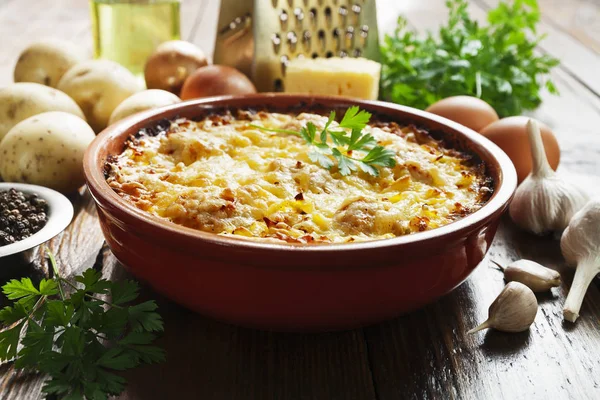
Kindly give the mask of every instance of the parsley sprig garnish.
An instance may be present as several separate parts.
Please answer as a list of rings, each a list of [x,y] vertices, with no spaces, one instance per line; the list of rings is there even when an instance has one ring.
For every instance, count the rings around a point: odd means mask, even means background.
[[[379,170],[375,167],[392,167],[396,165],[394,157],[396,153],[377,144],[376,139],[369,133],[362,132],[369,122],[371,114],[364,110],[359,110],[359,106],[354,106],[347,109],[342,119],[337,126],[342,129],[329,128],[336,117],[335,111],[331,111],[328,119],[322,130],[318,131],[317,127],[310,121],[298,131],[284,129],[268,128],[259,125],[251,124],[252,127],[265,131],[294,135],[303,138],[311,147],[308,157],[312,161],[329,170],[334,166],[336,160],[338,169],[341,175],[348,175],[354,171],[360,170],[373,176],[379,176]],[[332,139],[333,147],[328,142],[328,137]]]
[[[101,274],[90,268],[71,281],[59,276],[54,257],[48,254],[56,277],[52,279],[42,279],[37,288],[29,278],[13,279],[1,288],[9,300],[15,301],[13,306],[8,306],[0,310],[0,322],[9,327],[0,332],[0,361],[14,359],[15,367],[47,373],[50,378],[43,386],[43,392],[70,399],[105,399],[110,395],[117,395],[123,391],[126,380],[114,372],[132,368],[144,363],[162,362],[165,358],[164,350],[151,345],[155,337],[154,332],[163,331],[163,324],[154,301],[148,301],[133,305],[128,304],[138,297],[139,287],[137,283],[128,280],[111,282],[101,278]]]
[[[404,17],[399,17],[395,33],[386,36],[381,45],[382,68],[381,75],[381,93],[383,99],[397,103],[424,109],[434,102],[450,96],[467,95],[479,97],[491,105],[501,117],[521,114],[525,110],[533,110],[541,104],[543,88],[555,94],[557,90],[547,75],[560,62],[551,56],[536,51],[536,46],[545,37],[536,31],[541,14],[536,0],[510,0],[498,2],[498,6],[487,13],[487,24],[482,24],[469,14],[467,0],[446,0],[449,15],[447,24],[440,27],[439,32],[419,35],[408,28],[408,22]]]

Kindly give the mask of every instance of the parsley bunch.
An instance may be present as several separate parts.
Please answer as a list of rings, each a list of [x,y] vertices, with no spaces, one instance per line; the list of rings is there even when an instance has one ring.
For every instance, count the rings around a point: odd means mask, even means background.
[[[73,282],[58,276],[55,259],[50,253],[50,258],[55,274],[55,279],[43,279],[36,288],[30,279],[12,280],[2,287],[4,294],[15,303],[0,310],[0,322],[8,326],[0,335],[0,361],[14,359],[17,368],[40,371],[50,376],[43,386],[43,392],[70,399],[106,399],[108,395],[116,395],[124,391],[125,379],[113,372],[132,368],[142,363],[162,362],[165,358],[164,350],[149,344],[156,338],[153,332],[163,330],[162,318],[154,311],[158,308],[154,301],[148,301],[135,305],[126,305],[138,297],[139,286],[134,281],[111,282],[101,278],[101,274],[93,269],[88,269],[81,275],[75,277]],[[105,295],[111,295],[111,301],[101,299]],[[66,293],[67,289],[71,291],[70,297]]]
[[[520,114],[523,110],[537,109],[541,102],[540,91],[545,86],[550,93],[556,94],[557,90],[547,76],[551,69],[559,64],[558,60],[548,55],[534,53],[535,47],[544,37],[536,34],[536,26],[541,16],[536,0],[513,0],[511,4],[503,2],[488,13],[488,26],[480,26],[467,12],[468,1],[464,0],[449,0],[445,3],[449,9],[449,20],[447,25],[440,28],[439,34],[436,38],[429,32],[425,38],[420,38],[413,32],[406,29],[407,21],[400,16],[394,35],[386,35],[382,47],[382,74],[381,87],[383,97],[387,100],[423,109],[442,98],[459,95],[469,95],[478,97],[489,103],[501,117]]]
[[[377,144],[376,140],[371,134],[362,132],[369,122],[371,114],[363,110],[359,110],[359,106],[353,106],[347,109],[341,121],[338,125],[342,130],[329,129],[337,114],[332,110],[323,129],[317,134],[317,127],[310,121],[298,131],[282,129],[274,129],[252,124],[252,127],[266,131],[289,134],[301,137],[312,147],[308,155],[311,160],[329,170],[335,165],[334,161],[337,161],[337,166],[340,174],[345,176],[358,169],[373,176],[379,176],[379,170],[375,167],[395,167],[395,152]],[[334,146],[327,144],[330,136]],[[356,158],[355,152],[363,153]],[[349,133],[342,129],[350,129]]]

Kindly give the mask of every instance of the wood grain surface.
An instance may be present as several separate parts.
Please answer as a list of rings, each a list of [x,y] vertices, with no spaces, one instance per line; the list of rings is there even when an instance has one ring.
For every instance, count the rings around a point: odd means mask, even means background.
[[[286,334],[249,330],[210,320],[178,306],[145,287],[142,297],[157,299],[165,322],[165,332],[158,342],[168,353],[167,363],[141,367],[126,374],[130,385],[120,399],[477,399],[600,399],[600,285],[596,279],[586,297],[577,324],[563,323],[562,306],[574,272],[565,267],[556,237],[535,237],[521,232],[505,217],[489,254],[469,280],[449,295],[419,311],[361,330],[312,335]],[[562,64],[552,74],[561,96],[544,95],[544,104],[531,114],[548,124],[557,135],[562,151],[561,172],[600,196],[600,30],[600,6],[596,0],[539,0],[543,14],[540,30],[548,35],[539,50],[561,58]],[[0,35],[3,39],[0,54],[0,87],[12,82],[12,69],[19,52],[32,40],[50,36],[73,40],[91,50],[88,2],[81,0],[0,0]],[[538,298],[540,309],[531,330],[516,335],[488,331],[466,336],[466,331],[487,318],[487,308],[504,286],[501,272],[492,267],[489,259],[502,263],[526,257],[560,271],[566,284]],[[68,275],[93,266],[110,279],[121,279],[128,275],[104,244],[91,197],[84,191],[72,196],[77,217],[65,232],[47,244],[57,255],[62,274]],[[393,31],[397,15],[404,14],[416,30],[434,29],[447,19],[443,0],[380,0],[377,7],[381,33]],[[182,37],[212,52],[219,3],[213,0],[183,0]],[[15,371],[11,363],[0,364],[0,399],[39,399],[43,376]],[[43,255],[36,251],[0,259],[0,281],[24,275],[39,279],[48,274]],[[471,12],[480,19],[498,0],[475,0],[471,2]]]

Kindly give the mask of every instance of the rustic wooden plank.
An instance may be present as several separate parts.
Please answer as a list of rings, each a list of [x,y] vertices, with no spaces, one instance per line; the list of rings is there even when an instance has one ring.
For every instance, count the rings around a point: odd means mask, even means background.
[[[439,301],[418,312],[366,329],[366,335],[375,384],[380,399],[398,399],[458,398],[473,399],[502,398],[598,398],[600,394],[600,379],[589,373],[598,367],[600,335],[598,331],[600,292],[597,284],[591,287],[582,308],[582,318],[574,325],[562,321],[562,307],[573,273],[566,269],[556,240],[548,237],[540,238],[519,232],[506,217],[487,258],[465,284]],[[543,106],[530,114],[550,124],[557,134],[563,153],[561,171],[590,186],[600,183],[597,174],[600,170],[599,147],[594,127],[600,123],[599,99],[563,69],[552,74],[561,92],[561,97],[545,96]],[[489,258],[504,263],[521,258],[529,258],[560,271],[567,283],[549,295],[539,295],[540,308],[535,323],[530,331],[521,334],[479,333],[474,336],[466,336],[466,331],[486,319],[488,306],[504,286],[501,273],[490,267]],[[443,0],[425,0],[417,2],[386,3],[390,9],[379,7],[381,31],[390,31],[399,12],[407,16],[412,25],[424,29],[433,29],[447,20]],[[483,10],[472,4],[473,16],[484,17]]]
[[[571,0],[567,1],[547,0],[538,0],[544,20],[549,24],[569,34],[578,40],[586,47],[600,54],[600,3],[588,0]]]

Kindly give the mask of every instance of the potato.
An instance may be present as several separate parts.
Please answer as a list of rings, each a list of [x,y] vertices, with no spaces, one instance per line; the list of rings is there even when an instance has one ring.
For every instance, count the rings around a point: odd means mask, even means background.
[[[82,49],[69,42],[53,39],[49,39],[33,43],[22,52],[19,57],[14,70],[14,82],[32,82],[41,84],[52,87],[56,87],[62,76],[72,67],[86,58]]]
[[[192,43],[180,40],[174,40],[165,42],[159,45],[151,56],[147,60],[144,73],[147,89],[161,89],[179,95],[182,86],[187,77],[198,68],[208,65],[208,61],[203,51]]]
[[[90,125],[98,133],[107,126],[111,115],[114,110],[120,103],[133,94],[141,90],[140,86],[134,75],[124,67],[115,62],[107,60],[89,60],[78,64],[73,67],[63,76],[58,85],[58,89],[63,91],[73,98],[82,109]]]
[[[119,120],[139,112],[159,107],[173,104],[181,102],[179,97],[167,91],[156,89],[152,89],[136,93],[125,100],[113,111],[108,124],[110,125]]]
[[[55,89],[36,83],[16,83],[0,89],[0,141],[12,127],[22,120],[37,114],[50,111],[62,111],[70,113],[81,118],[85,118],[82,111],[72,98],[64,93]]]
[[[83,158],[85,150],[95,137],[95,133],[84,120],[71,114],[57,111],[44,113],[30,117],[20,122],[12,128],[0,143],[0,175],[3,180],[11,182],[22,182],[41,185],[66,193],[76,190],[84,183],[83,166]]]

